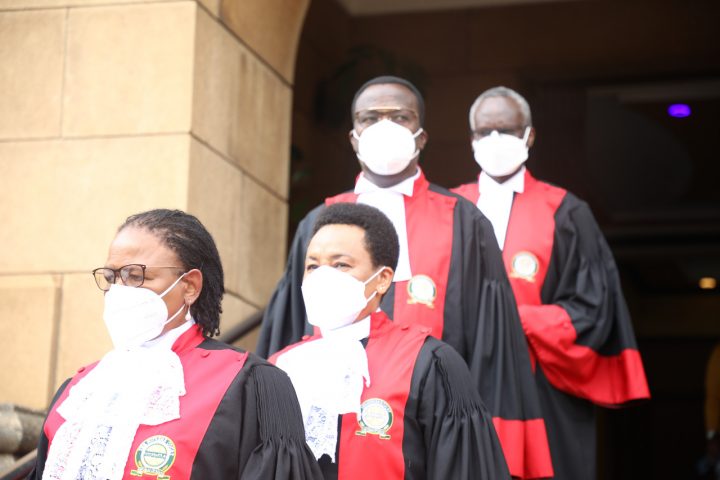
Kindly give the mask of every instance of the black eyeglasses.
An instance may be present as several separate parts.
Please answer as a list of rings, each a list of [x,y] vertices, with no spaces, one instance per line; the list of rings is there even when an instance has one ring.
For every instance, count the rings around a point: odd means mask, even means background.
[[[366,109],[355,112],[355,121],[364,129],[378,122],[383,119],[387,119],[409,129],[413,122],[417,122],[419,117],[417,113],[413,110],[397,107],[388,107],[386,108]]]
[[[115,284],[118,277],[119,277],[123,285],[131,287],[139,287],[143,285],[145,278],[145,271],[149,268],[166,268],[175,269],[180,271],[184,271],[184,267],[166,266],[153,266],[149,267],[142,264],[130,264],[121,267],[118,269],[114,269],[103,267],[95,269],[92,272],[97,286],[103,291],[108,291],[111,285]]]

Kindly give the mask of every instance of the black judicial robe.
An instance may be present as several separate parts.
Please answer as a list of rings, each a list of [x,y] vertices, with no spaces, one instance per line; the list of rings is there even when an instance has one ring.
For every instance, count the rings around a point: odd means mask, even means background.
[[[291,382],[285,373],[255,355],[202,336],[200,329],[197,325],[181,335],[172,347],[179,357],[184,371],[186,394],[180,398],[180,418],[157,426],[140,425],[130,450],[123,479],[145,479],[168,478],[173,480],[194,479],[322,479],[317,462],[305,442],[301,413]],[[55,410],[69,394],[69,389],[88,373],[95,365],[80,369],[77,375],[65,382],[56,394],[43,427],[35,468],[28,479],[42,479],[47,456],[53,437],[64,420]],[[154,466],[162,464],[161,468],[153,470],[143,463],[143,452],[159,446],[162,452],[168,444],[175,454],[164,463],[148,456]]]
[[[336,463],[331,463],[328,455],[319,459],[325,479],[362,480],[370,478],[387,480],[460,479],[494,480],[509,479],[509,472],[490,417],[471,381],[467,367],[454,349],[430,336],[430,328],[392,322],[382,311],[371,314],[370,335],[363,342],[367,352],[370,386],[365,386],[361,398],[362,405],[360,419],[354,412],[340,416]],[[271,357],[272,362],[290,350],[321,337],[317,335],[289,347]]]
[[[524,478],[543,478],[552,474],[547,436],[533,379],[527,345],[519,320],[516,306],[491,224],[472,203],[427,181],[422,173],[415,183],[412,197],[405,197],[409,255],[413,278],[409,281],[395,282],[383,298],[381,309],[396,321],[416,323],[430,328],[433,335],[455,348],[468,365],[473,382],[491,414],[512,475]],[[257,353],[265,357],[295,342],[313,331],[307,321],[301,290],[306,250],[315,220],[325,205],[321,205],[309,213],[300,223],[291,247],[285,272],[271,298],[263,318]],[[352,192],[326,199],[326,205],[342,201],[355,202],[357,198]]]
[[[565,190],[537,180],[526,171],[524,192],[515,194],[503,251],[504,262],[516,297],[523,327],[528,339],[544,416],[546,421],[556,479],[595,479],[595,406],[619,407],[650,396],[642,362],[637,347],[630,317],[622,292],[614,258],[587,204]],[[479,197],[478,183],[470,183],[453,190],[476,203]]]

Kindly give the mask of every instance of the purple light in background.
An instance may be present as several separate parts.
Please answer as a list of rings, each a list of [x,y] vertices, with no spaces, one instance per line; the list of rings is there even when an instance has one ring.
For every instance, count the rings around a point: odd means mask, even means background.
[[[683,118],[691,116],[691,110],[689,105],[685,104],[671,104],[668,108],[668,114],[672,117],[679,118]]]

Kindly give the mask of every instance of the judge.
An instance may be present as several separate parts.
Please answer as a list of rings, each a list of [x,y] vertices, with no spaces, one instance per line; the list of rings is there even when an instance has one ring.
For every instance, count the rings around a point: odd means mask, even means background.
[[[513,297],[490,224],[473,204],[428,181],[419,167],[419,156],[428,139],[428,133],[423,129],[424,101],[416,87],[404,79],[388,76],[374,78],[359,88],[351,105],[353,127],[348,138],[360,162],[361,171],[353,191],[331,197],[308,214],[299,225],[290,252],[286,269],[266,309],[257,350],[260,355],[272,354],[313,331],[307,320],[301,291],[306,251],[316,218],[327,206],[340,202],[362,203],[377,207],[392,221],[399,238],[399,258],[392,284],[382,299],[381,308],[391,318],[400,322],[410,322],[430,329],[431,334],[455,348],[467,363],[474,384],[491,413],[512,474],[524,478],[547,477],[552,473],[546,435],[533,382],[528,353]]]
[[[93,271],[95,281],[105,296],[104,320],[115,348],[98,362],[83,368],[60,387],[49,409],[38,448],[37,463],[29,479],[89,479],[106,480],[142,478],[175,479],[318,479],[321,475],[317,464],[305,442],[299,407],[290,381],[283,372],[254,355],[209,338],[218,333],[223,292],[223,270],[215,243],[203,225],[193,216],[177,210],[153,210],[128,217],[111,243],[105,265]]]
[[[482,170],[477,181],[454,190],[472,201],[491,220],[515,296],[535,367],[535,376],[550,440],[552,460],[556,479],[595,479],[595,406],[621,406],[650,396],[642,363],[612,254],[587,204],[563,189],[535,179],[524,165],[535,138],[529,104],[516,91],[503,87],[495,87],[481,94],[470,108],[470,125],[475,159]]]
[[[508,470],[489,415],[472,385],[467,367],[455,350],[431,336],[429,328],[406,322],[394,322],[377,307],[391,285],[399,250],[397,235],[391,222],[376,208],[361,204],[337,203],[324,210],[317,218],[306,256],[302,291],[310,323],[319,329],[319,333],[287,348],[271,357],[271,361],[287,371],[298,394],[304,418],[307,442],[319,460],[325,479],[455,479],[500,480],[509,478]]]

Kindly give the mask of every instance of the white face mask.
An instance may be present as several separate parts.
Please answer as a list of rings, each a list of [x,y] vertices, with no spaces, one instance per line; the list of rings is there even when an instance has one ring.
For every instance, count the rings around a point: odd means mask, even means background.
[[[513,135],[507,134],[499,134],[496,130],[487,136],[472,142],[475,160],[480,166],[482,170],[492,177],[499,177],[508,175],[516,171],[528,158],[528,151],[527,142],[531,128],[528,126],[525,131],[523,138],[519,138]]]
[[[382,267],[365,282],[358,280],[351,275],[329,266],[320,266],[305,278],[301,288],[309,323],[323,330],[332,330],[346,326],[354,322],[370,300],[376,295],[377,291],[368,298],[365,297],[365,286],[386,267]]]
[[[118,284],[111,285],[104,298],[104,310],[103,317],[109,334],[116,349],[128,349],[140,346],[144,343],[157,337],[161,334],[164,327],[181,313],[185,305],[169,318],[166,304],[162,299],[185,275],[184,273],[160,295],[146,288],[136,287],[130,287]]]
[[[419,153],[415,143],[415,138],[422,133],[423,129],[419,128],[414,134],[408,129],[389,120],[384,119],[363,130],[359,137],[353,129],[352,134],[358,141],[358,148],[357,157],[373,172],[379,175],[392,175],[402,172]]]

